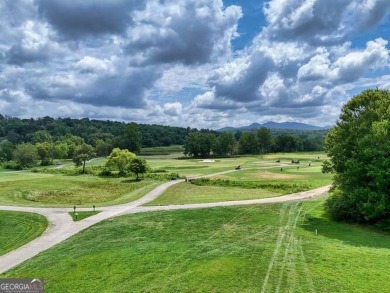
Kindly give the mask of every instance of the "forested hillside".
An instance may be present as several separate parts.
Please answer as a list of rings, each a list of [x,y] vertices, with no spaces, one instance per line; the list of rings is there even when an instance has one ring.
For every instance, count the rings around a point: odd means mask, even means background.
[[[86,118],[81,119],[63,118],[59,118],[55,119],[50,117],[46,117],[35,119],[21,119],[13,117],[7,117],[0,114],[0,141],[5,139],[14,144],[33,142],[34,133],[38,131],[47,131],[55,141],[61,137],[69,135],[77,136],[83,138],[87,144],[96,145],[97,140],[112,140],[121,136],[124,132],[126,123],[123,122],[111,121],[94,120]],[[156,125],[152,125],[138,124],[138,128],[140,135],[140,142],[142,147],[159,146],[168,146],[174,144],[184,145],[185,138],[192,129],[186,128]]]

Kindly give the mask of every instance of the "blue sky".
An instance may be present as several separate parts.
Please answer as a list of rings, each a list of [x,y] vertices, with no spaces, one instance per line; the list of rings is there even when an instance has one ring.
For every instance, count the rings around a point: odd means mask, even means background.
[[[205,128],[248,125],[254,122],[278,121],[294,121],[323,126],[333,124],[339,115],[341,106],[352,96],[367,88],[390,88],[389,50],[390,20],[390,0],[272,0],[268,1],[240,0],[95,0],[74,1],[52,0],[2,0],[0,6],[0,114],[26,118],[43,116],[106,119]]]

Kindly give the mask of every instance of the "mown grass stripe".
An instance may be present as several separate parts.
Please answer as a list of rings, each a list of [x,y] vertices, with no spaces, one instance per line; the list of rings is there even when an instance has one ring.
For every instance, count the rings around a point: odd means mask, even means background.
[[[3,255],[29,242],[42,234],[46,229],[48,224],[47,220],[44,216],[32,213],[17,212],[11,211],[0,211],[0,255]]]

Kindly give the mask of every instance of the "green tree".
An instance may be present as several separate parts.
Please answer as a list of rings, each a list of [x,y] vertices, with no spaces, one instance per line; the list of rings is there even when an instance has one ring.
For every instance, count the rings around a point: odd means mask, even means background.
[[[105,156],[109,155],[113,148],[112,146],[112,142],[110,140],[106,141],[105,141],[102,139],[97,139],[96,142],[96,151],[98,156]]]
[[[264,127],[261,127],[257,132],[257,137],[259,144],[259,149],[260,153],[265,153],[269,152],[273,142],[272,141],[272,136],[271,132],[268,128]]]
[[[251,132],[243,132],[239,140],[239,152],[242,154],[257,154],[259,150],[258,147],[258,140],[255,134]]]
[[[137,153],[140,151],[141,145],[141,133],[140,135],[138,124],[134,123],[129,123],[125,125],[124,129],[124,133],[122,137],[122,146],[132,152]]]
[[[52,142],[52,138],[49,132],[45,130],[41,130],[36,132],[35,132],[32,139],[33,143],[37,144],[38,143],[48,142]]]
[[[94,148],[92,146],[85,143],[84,143],[81,145],[76,147],[73,158],[73,162],[74,162],[76,166],[81,166],[83,167],[82,172],[84,175],[85,171],[85,167],[86,161],[90,160],[91,159],[95,156]]]
[[[235,140],[238,142],[241,137],[241,136],[243,132],[241,130],[237,130],[234,135]]]
[[[347,221],[373,223],[390,217],[390,106],[390,92],[386,90],[366,90],[351,99],[348,103],[343,106],[338,122],[331,130],[326,138],[325,148],[330,160],[323,165],[323,172],[334,172],[333,193],[326,203],[326,209],[334,219]]]
[[[45,142],[39,143],[36,144],[37,152],[39,157],[41,161],[41,165],[44,166],[45,166],[49,165],[53,157],[53,149],[52,144],[46,141]]]
[[[228,156],[233,154],[234,149],[236,142],[234,138],[233,134],[225,132],[218,136],[215,140],[215,142],[213,148],[213,153],[214,153],[219,156]]]
[[[78,136],[76,136],[68,134],[68,135],[65,136],[60,138],[59,141],[67,144],[68,151],[67,152],[67,158],[73,158],[75,154],[76,148],[84,143],[84,139]]]
[[[144,174],[147,170],[148,168],[147,164],[145,160],[140,158],[134,158],[126,167],[128,170],[136,175],[136,180],[139,180],[139,176],[140,174]]]
[[[276,150],[280,152],[292,152],[297,150],[297,143],[296,139],[292,136],[287,134],[282,134],[277,136],[276,136],[275,140]]]
[[[69,148],[67,143],[63,142],[56,142],[53,148],[53,158],[58,159],[64,159],[68,157],[68,152]]]
[[[0,143],[0,162],[6,162],[11,161],[13,157],[13,153],[15,149],[15,145],[8,141],[9,140],[5,140]]]
[[[28,143],[18,144],[13,154],[13,157],[16,162],[22,167],[28,167],[34,165],[36,159],[37,160],[38,159],[37,150],[35,146],[31,144]]]
[[[106,163],[106,167],[112,170],[113,169],[118,170],[120,175],[125,175],[126,173],[126,168],[130,163],[130,162],[136,158],[135,154],[126,149],[124,149],[114,148],[110,154],[107,158]]]
[[[184,154],[196,157],[203,157],[201,158],[209,157],[213,146],[215,142],[215,135],[211,133],[195,131],[197,132],[194,132],[190,133],[185,142],[184,149],[185,149]]]

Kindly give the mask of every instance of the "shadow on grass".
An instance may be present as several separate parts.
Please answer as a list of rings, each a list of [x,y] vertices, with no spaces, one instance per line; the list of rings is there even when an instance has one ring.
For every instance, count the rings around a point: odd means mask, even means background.
[[[381,248],[390,249],[390,233],[382,231],[374,227],[357,225],[335,222],[329,219],[325,216],[321,217],[307,217],[304,224],[301,225],[302,228],[313,233],[317,229],[319,236],[330,238],[342,241],[345,244],[357,247],[366,246],[364,247]]]

